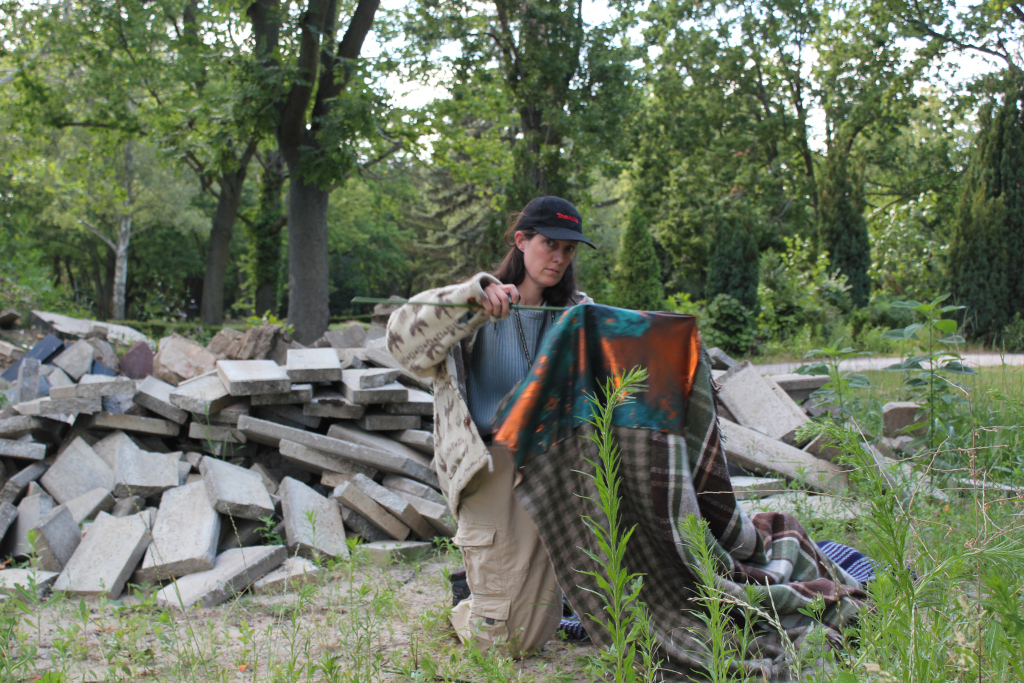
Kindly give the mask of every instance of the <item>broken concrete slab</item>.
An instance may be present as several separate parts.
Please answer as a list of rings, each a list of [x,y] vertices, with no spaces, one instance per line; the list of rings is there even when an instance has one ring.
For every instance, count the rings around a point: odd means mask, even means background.
[[[188,418],[187,412],[171,402],[170,396],[175,391],[175,387],[153,376],[149,376],[142,381],[133,397],[135,403],[157,414],[178,424],[183,424]]]
[[[40,362],[36,359],[24,359],[20,364],[18,372],[18,397],[17,402],[28,402],[47,394],[41,391],[41,382],[43,379],[40,372]]]
[[[254,546],[263,543],[265,539],[266,527],[263,521],[242,519],[236,517],[226,516],[222,519],[220,539],[218,545],[218,553],[234,548]]]
[[[417,415],[396,415],[385,412],[369,411],[356,421],[359,427],[364,430],[375,431],[389,431],[418,430],[421,425],[421,418]]]
[[[145,379],[153,374],[154,364],[154,355],[149,345],[145,342],[136,342],[125,354],[119,361],[120,371],[130,378],[137,380]]]
[[[179,482],[178,464],[182,453],[151,453],[139,450],[120,449],[118,453],[117,465],[114,469],[115,479],[114,496],[119,497],[138,496],[149,497],[178,486]]]
[[[47,397],[15,405],[14,407],[20,414],[32,416],[92,414],[102,411],[102,399],[55,399]]]
[[[430,460],[418,451],[402,443],[381,434],[363,430],[353,424],[333,424],[328,431],[328,436],[340,440],[362,445],[412,460],[427,468],[431,467]]]
[[[51,388],[51,398],[99,398],[129,394],[134,394],[136,387],[134,380],[126,377],[112,377],[104,375],[87,374],[82,376],[77,385]]]
[[[826,445],[831,440],[824,434],[819,434],[806,445],[802,450],[819,458],[834,462],[840,456],[841,451],[833,445]]]
[[[0,502],[0,539],[3,538],[17,517],[18,511],[16,507],[9,502]]]
[[[149,544],[151,537],[147,522],[141,514],[117,518],[101,512],[92,524],[74,554],[67,563],[52,588],[74,595],[93,596],[103,595],[112,600],[119,597],[131,573],[138,564]]]
[[[404,492],[435,503],[439,505],[446,506],[447,504],[442,495],[435,489],[420,482],[408,478],[393,474],[388,474],[383,479],[381,483],[385,487],[398,492]]]
[[[352,482],[360,491],[372,499],[401,521],[423,540],[431,540],[435,534],[433,526],[428,522],[423,517],[410,502],[398,494],[378,484],[364,475],[353,476]]]
[[[155,582],[189,574],[210,570],[214,567],[221,530],[221,519],[210,500],[205,485],[198,482],[165,491],[161,500],[156,522],[152,530],[152,541],[136,576],[141,581]]]
[[[384,405],[385,411],[393,414],[414,415],[418,415],[426,417],[432,417],[434,406],[433,396],[429,393],[416,388],[408,388],[409,398],[407,402],[389,403]]]
[[[255,580],[281,565],[287,557],[287,550],[283,545],[240,548],[227,550],[216,557],[214,569],[178,578],[157,593],[156,604],[162,607],[172,607],[186,611],[194,606],[209,608],[222,603],[239,595]]]
[[[135,451],[141,450],[141,446],[123,431],[116,430],[97,442],[92,446],[93,450],[113,469],[117,466],[118,453],[122,450]]]
[[[401,374],[399,370],[387,368],[369,368],[367,369],[348,369],[344,370],[340,379],[355,389],[372,389],[381,388],[396,382]]]
[[[0,439],[0,456],[13,458],[23,460],[41,460],[46,457],[47,447],[45,444],[26,441],[4,439]]]
[[[105,412],[101,412],[92,416],[87,423],[89,428],[117,430],[168,437],[177,436],[180,430],[180,425],[167,420],[123,414],[116,414]]]
[[[35,529],[36,566],[40,569],[52,572],[60,572],[72,556],[82,540],[82,534],[70,510],[64,504],[55,508],[42,519]]]
[[[210,441],[226,443],[243,444],[247,443],[247,438],[243,433],[236,429],[225,425],[208,424],[203,424],[199,422],[191,422],[189,426],[189,438],[204,441]]]
[[[249,415],[249,404],[243,399],[234,404],[229,405],[214,413],[207,415],[193,414],[193,418],[199,420],[204,423],[223,425],[237,426],[238,420],[242,415]]]
[[[66,372],[68,376],[77,382],[81,377],[90,371],[95,355],[95,349],[84,339],[73,344],[53,359],[52,363],[59,368]]]
[[[19,471],[8,479],[0,490],[0,504],[4,503],[13,504],[32,481],[36,481],[48,470],[49,466],[46,462],[34,462]],[[3,519],[3,515],[0,515],[0,519]]]
[[[278,446],[282,439],[294,442],[327,454],[335,456],[335,460],[348,460],[376,469],[403,475],[434,486],[438,486],[436,473],[416,461],[389,453],[338,439],[284,426],[250,417],[244,417],[239,420],[239,428],[253,441],[267,445]],[[329,470],[337,471],[336,467],[325,467]]]
[[[223,360],[217,362],[217,373],[224,385],[232,396],[249,396],[255,394],[278,394],[290,392],[292,381],[284,370],[271,360]]]
[[[5,341],[0,340],[0,357],[7,362],[14,362],[20,360],[25,354],[25,349]]]
[[[304,413],[311,416],[353,420],[362,416],[365,412],[365,406],[352,403],[341,394],[332,390],[318,389],[311,400],[303,408]]]
[[[21,591],[35,591],[38,598],[42,598],[48,592],[60,573],[28,568],[0,569],[0,592],[11,594]]]
[[[314,342],[313,346],[319,348],[328,348],[326,347],[346,349],[364,347],[366,339],[366,331],[361,324],[357,322],[353,322],[342,328],[325,332],[320,339]]]
[[[64,344],[62,340],[52,334],[47,336],[36,344],[10,367],[0,374],[0,378],[9,382],[14,382],[17,378],[21,363],[26,359],[36,359],[42,364],[48,363],[57,355],[64,350]]]
[[[40,479],[41,484],[59,503],[64,504],[96,488],[113,491],[114,485],[114,470],[79,436],[57,457],[53,464]]]
[[[362,405],[368,405],[401,402],[408,402],[408,389],[398,382],[385,385],[379,388],[367,389],[361,389],[342,380],[343,395],[349,402]]]
[[[280,567],[270,572],[252,584],[252,593],[257,594],[266,594],[293,589],[317,578],[321,571],[317,565],[308,559],[300,557],[289,557]]]
[[[154,367],[153,374],[159,379],[177,387],[183,381],[202,375],[215,369],[216,357],[199,344],[176,334],[173,334],[160,340],[159,349],[154,359]]]
[[[406,500],[420,516],[424,518],[436,532],[432,535],[424,538],[431,538],[435,535],[450,537],[455,535],[457,525],[446,505],[440,504],[415,496],[404,491],[395,491],[394,494]]]
[[[9,418],[0,419],[0,438],[12,440],[17,440],[25,436],[30,436],[35,440],[40,440],[43,435],[48,434],[54,435],[58,439],[62,438],[67,424],[41,417],[17,415]]]
[[[268,357],[282,336],[282,327],[278,325],[264,324],[249,329],[245,332],[235,357],[240,360],[260,360]]]
[[[429,555],[433,550],[433,544],[429,542],[417,541],[395,541],[390,540],[370,542],[359,546],[359,550],[366,554],[371,563],[381,566],[385,566],[399,562],[409,562],[421,559]]]
[[[101,338],[97,336],[89,336],[84,340],[91,345],[95,351],[94,360],[100,363],[111,371],[116,377],[119,367],[118,357],[113,347],[105,338]]]
[[[79,319],[60,314],[37,310],[32,310],[32,324],[66,336],[86,337],[100,333],[100,328],[103,328],[103,336],[119,344],[127,346],[139,341],[148,341],[147,337],[131,327],[123,325],[86,319]]]
[[[907,428],[917,422],[917,416],[922,410],[920,405],[912,402],[888,402],[883,407],[884,437],[894,437],[902,435]],[[922,436],[927,429],[923,426],[908,433],[914,437]]]
[[[366,518],[350,508],[339,504],[342,512],[343,520],[347,530],[346,536],[349,538],[357,537],[361,539],[365,542],[370,542],[391,539],[390,535],[382,531],[369,522]]]
[[[115,500],[109,491],[101,488],[95,488],[69,501],[65,505],[71,513],[76,524],[80,524],[88,519],[92,519],[100,512],[110,512],[114,508]]]
[[[712,363],[712,368],[718,370],[729,370],[738,365],[738,363],[718,347],[713,347],[707,351]]]
[[[389,535],[393,540],[405,540],[411,532],[410,528],[374,500],[361,491],[355,483],[348,481],[340,485],[332,492],[331,497],[339,503],[354,510],[375,527]]]
[[[310,402],[313,396],[313,384],[293,384],[290,391],[278,394],[258,394],[250,396],[250,402],[252,406],[293,405],[304,404]]]
[[[728,460],[748,470],[769,473],[777,473],[789,480],[799,480],[811,488],[821,491],[837,491],[847,486],[846,472],[839,466],[752,430],[726,420],[720,420],[720,427],[723,439],[723,446]]]
[[[220,359],[234,358],[241,346],[242,340],[245,335],[241,332],[228,327],[224,327],[211,339],[206,348],[212,354],[216,356]]]
[[[723,375],[719,397],[722,402],[737,419],[740,425],[779,440],[794,443],[796,430],[809,421],[805,413],[770,378],[764,377],[748,360]]]
[[[911,445],[914,441],[914,437],[907,435],[903,435],[893,438],[887,437],[883,437],[878,440],[878,447],[883,456],[890,458],[897,459],[913,452]]]
[[[169,396],[170,402],[178,408],[202,415],[208,415],[221,411],[239,400],[230,394],[217,372],[213,371],[181,383]]]
[[[781,479],[764,477],[736,476],[731,478],[731,483],[734,495],[737,500],[744,500],[760,498],[784,492],[787,487],[785,481]]]
[[[318,429],[322,418],[305,414],[301,408],[293,405],[271,405],[256,408],[255,413],[258,418],[301,429]]]
[[[74,384],[74,381],[62,370],[53,366],[41,366],[53,368],[46,376],[46,380],[50,386],[50,391],[57,387],[66,387]]]
[[[266,467],[259,463],[254,463],[249,469],[253,472],[259,475],[269,493],[272,495],[276,494],[280,482],[276,479]]]
[[[121,518],[142,513],[147,509],[145,498],[135,495],[116,500],[110,515],[116,518]]]
[[[330,557],[347,557],[349,553],[340,509],[335,502],[319,494],[311,488],[290,477],[286,477],[281,483],[278,490],[282,503],[282,509],[289,552],[297,553],[305,557],[315,557],[319,555]]]
[[[259,475],[245,468],[206,456],[199,465],[209,495],[215,509],[221,513],[245,519],[257,520],[274,514],[275,506]]]
[[[827,375],[806,375],[793,373],[786,374],[771,375],[771,379],[790,396],[793,401],[800,403],[808,399],[810,395],[826,384],[831,378]]]
[[[308,348],[310,349],[288,350],[287,357],[286,372],[293,382],[333,382],[340,381],[342,377],[342,366],[335,351],[329,348]]]
[[[13,526],[4,540],[4,552],[14,557],[22,557],[31,555],[34,551],[29,535],[39,524],[57,505],[51,496],[45,493],[25,497],[19,504],[17,508]]]
[[[397,432],[390,435],[397,441],[432,457],[434,453],[434,437],[433,432],[419,429],[410,429]]]
[[[361,473],[372,478],[377,473],[376,469],[348,460],[287,440],[282,440],[279,445],[279,452],[285,460],[305,470],[316,473],[332,473],[341,477],[346,481],[356,474]]]

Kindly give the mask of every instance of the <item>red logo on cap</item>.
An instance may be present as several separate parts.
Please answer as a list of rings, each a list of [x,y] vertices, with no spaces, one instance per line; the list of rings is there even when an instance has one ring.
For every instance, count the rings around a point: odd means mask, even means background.
[[[569,220],[575,223],[580,224],[580,220],[573,216],[560,213],[556,213],[557,217],[563,219]]]

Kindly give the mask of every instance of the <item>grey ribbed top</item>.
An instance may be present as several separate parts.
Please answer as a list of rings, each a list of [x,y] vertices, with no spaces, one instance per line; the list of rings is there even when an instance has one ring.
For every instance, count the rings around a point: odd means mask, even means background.
[[[514,311],[509,317],[496,323],[488,323],[478,332],[474,345],[467,380],[468,408],[481,436],[491,435],[494,418],[499,404],[503,398],[523,380],[529,371],[517,325]],[[543,311],[519,311],[530,359],[535,361],[542,346],[544,336],[550,327],[551,313]]]

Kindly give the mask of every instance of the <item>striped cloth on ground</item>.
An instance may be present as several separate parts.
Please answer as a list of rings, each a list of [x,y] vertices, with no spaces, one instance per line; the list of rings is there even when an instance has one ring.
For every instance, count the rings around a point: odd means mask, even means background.
[[[851,547],[832,541],[817,541],[817,545],[822,551],[828,557],[851,576],[865,586],[876,577],[876,562]]]

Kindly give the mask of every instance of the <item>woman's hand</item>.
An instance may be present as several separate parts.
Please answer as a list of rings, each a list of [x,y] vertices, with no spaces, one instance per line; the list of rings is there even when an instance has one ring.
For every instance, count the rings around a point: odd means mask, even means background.
[[[510,312],[510,303],[518,304],[521,298],[516,286],[511,284],[500,285],[492,283],[483,288],[487,298],[481,304],[482,312],[486,315],[502,319],[508,316]]]

